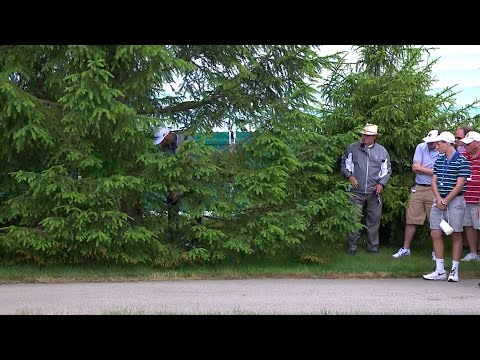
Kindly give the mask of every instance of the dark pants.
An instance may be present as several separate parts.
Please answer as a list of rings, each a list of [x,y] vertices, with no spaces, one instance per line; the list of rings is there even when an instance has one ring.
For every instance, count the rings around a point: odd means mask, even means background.
[[[382,202],[376,193],[366,194],[352,193],[352,202],[358,206],[359,206],[362,211],[365,210],[366,214],[367,240],[367,251],[378,251],[379,243],[379,234],[378,232],[380,224],[382,212]],[[347,245],[349,250],[357,250],[357,241],[360,236],[360,231],[356,231],[349,236]],[[355,219],[356,221],[360,221],[362,219]]]
[[[168,214],[168,226],[170,242],[174,240],[173,235],[173,226],[176,221],[178,221],[179,211],[177,204],[179,200],[174,200],[169,196],[167,196]],[[186,248],[192,248],[196,246],[198,242],[197,238],[194,238],[186,244]],[[194,221],[198,224],[202,224],[202,217],[196,217]]]

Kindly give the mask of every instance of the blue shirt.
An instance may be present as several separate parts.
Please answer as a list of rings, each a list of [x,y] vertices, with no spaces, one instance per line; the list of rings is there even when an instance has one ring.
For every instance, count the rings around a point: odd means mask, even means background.
[[[434,147],[434,150],[430,150],[427,143],[424,142],[417,145],[413,158],[413,162],[419,162],[421,166],[427,167],[429,168],[433,168],[436,161],[439,155],[438,149]],[[432,176],[427,174],[416,174],[415,179],[416,184],[431,184]]]

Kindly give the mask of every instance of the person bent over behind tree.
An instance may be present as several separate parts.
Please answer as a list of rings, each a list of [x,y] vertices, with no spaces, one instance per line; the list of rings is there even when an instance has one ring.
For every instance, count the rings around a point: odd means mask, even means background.
[[[341,171],[343,175],[349,179],[351,187],[352,202],[366,211],[367,243],[367,251],[371,253],[376,253],[379,249],[379,236],[378,232],[380,224],[382,212],[382,205],[381,194],[391,175],[391,166],[389,154],[385,148],[376,142],[377,137],[379,134],[377,125],[367,123],[361,132],[362,136],[362,140],[358,142],[351,144],[342,155],[341,166]],[[348,237],[347,246],[347,253],[353,256],[356,252],[357,246],[357,241],[360,236],[360,231],[356,231]]]
[[[155,146],[159,146],[166,155],[171,156],[175,155],[179,147],[187,140],[192,140],[192,137],[186,137],[182,132],[173,131],[167,127],[160,127],[155,133],[153,143]],[[166,202],[169,207],[168,214],[168,223],[171,224],[179,213],[178,204],[180,200],[184,195],[175,191],[170,191],[166,198]],[[195,238],[185,244],[187,249],[194,248],[197,241]],[[198,216],[195,220],[196,224],[201,224],[202,218]],[[169,225],[170,238],[173,238],[172,227]]]
[[[184,143],[185,139],[185,135],[181,133],[173,131],[167,127],[160,127],[155,134],[153,144],[156,146],[160,146],[164,152],[166,154],[170,156],[175,154],[178,148]],[[167,204],[172,205],[176,204],[179,199],[180,195],[174,191],[170,191],[169,195],[167,197]]]

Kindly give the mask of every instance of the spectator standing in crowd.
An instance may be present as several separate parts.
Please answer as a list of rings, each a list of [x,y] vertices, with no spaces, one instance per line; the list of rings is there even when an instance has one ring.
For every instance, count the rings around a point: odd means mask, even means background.
[[[464,219],[464,230],[465,236],[468,242],[470,252],[461,260],[466,261],[479,260],[479,255],[477,254],[478,234],[477,230],[480,230],[480,133],[473,131],[469,131],[465,137],[460,140],[464,145],[466,150],[465,157],[470,162],[471,177],[466,184],[466,189],[464,197],[466,204]]]
[[[377,125],[367,123],[361,132],[362,136],[362,140],[351,144],[342,155],[341,164],[341,171],[343,175],[349,179],[352,198],[352,202],[366,211],[367,243],[367,251],[371,253],[377,253],[379,250],[379,229],[382,212],[382,201],[381,194],[391,175],[391,166],[390,157],[386,149],[375,141],[379,135]],[[351,255],[355,255],[357,248],[357,241],[360,236],[360,231],[356,231],[348,236],[347,247],[347,253]]]
[[[462,125],[457,128],[457,129],[455,133],[455,140],[457,148],[458,151],[464,156],[466,156],[466,148],[462,142],[461,141],[468,133],[468,132],[473,130],[472,126],[466,125]],[[467,250],[468,252],[469,247],[467,238],[465,233],[462,233],[462,242],[463,250]]]
[[[466,147],[464,145],[461,141],[468,133],[474,129],[470,126],[466,125],[463,125],[458,127],[455,133],[455,141],[457,146],[457,150],[463,155],[465,156],[466,151]]]
[[[459,282],[459,262],[462,251],[462,241],[463,223],[465,208],[465,203],[464,196],[466,179],[471,176],[470,169],[470,165],[467,159],[454,148],[455,137],[452,133],[445,131],[436,138],[439,155],[434,165],[432,181],[432,190],[434,197],[434,204],[431,209],[430,220],[431,237],[436,258],[436,267],[434,271],[428,274],[422,275],[425,280],[447,280],[447,275],[444,266],[444,246],[440,224],[442,219],[448,222],[453,229],[452,238],[452,267],[448,277],[449,282]]]
[[[411,190],[406,213],[406,222],[404,234],[404,241],[403,246],[396,253],[392,255],[395,258],[409,256],[411,252],[410,247],[415,234],[417,225],[424,225],[426,218],[429,219],[432,205],[433,193],[431,187],[434,163],[438,157],[439,152],[436,147],[436,139],[438,135],[438,130],[431,130],[421,143],[416,146],[413,158],[412,170],[415,174],[415,185]]]

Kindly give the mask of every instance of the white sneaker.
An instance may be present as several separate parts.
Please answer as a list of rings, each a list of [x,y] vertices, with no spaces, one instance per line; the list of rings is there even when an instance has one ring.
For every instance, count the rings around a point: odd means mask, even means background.
[[[392,255],[395,258],[403,257],[411,255],[410,254],[410,249],[404,249],[403,247],[396,251],[398,252]]]
[[[431,273],[423,275],[423,278],[427,280],[445,280],[447,279],[447,275],[446,272],[445,272],[441,274],[437,273],[437,271],[436,270]]]
[[[472,253],[468,253],[465,257],[460,260],[463,261],[470,261],[479,260],[479,255]]]
[[[459,280],[458,272],[456,268],[452,268],[448,277],[448,282],[458,282]]]
[[[435,261],[436,259],[435,253],[436,252],[432,251],[432,260]]]

